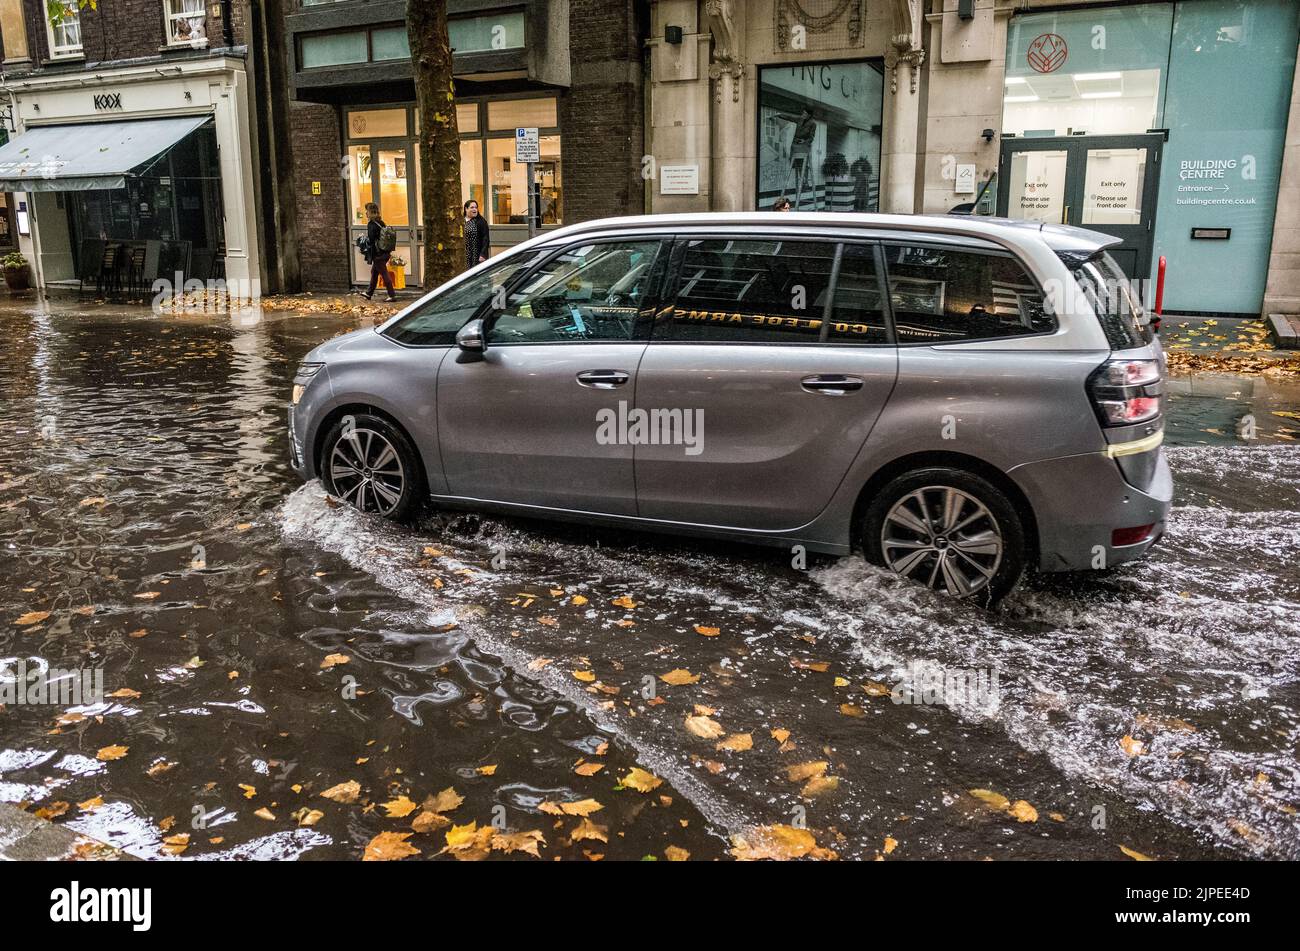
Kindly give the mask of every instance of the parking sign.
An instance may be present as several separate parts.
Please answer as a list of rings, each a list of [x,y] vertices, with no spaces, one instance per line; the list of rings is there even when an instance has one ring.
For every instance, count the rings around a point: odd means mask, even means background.
[[[515,157],[517,163],[536,163],[540,161],[540,153],[538,128],[516,128]]]

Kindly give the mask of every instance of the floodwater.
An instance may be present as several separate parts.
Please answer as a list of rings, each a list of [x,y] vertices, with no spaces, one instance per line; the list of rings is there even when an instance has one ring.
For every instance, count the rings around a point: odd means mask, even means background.
[[[462,799],[443,819],[542,835],[541,859],[729,858],[733,837],[764,825],[807,826],[819,846],[846,858],[1158,858],[1300,858],[1298,746],[1300,735],[1300,445],[1298,384],[1228,376],[1175,381],[1169,432],[1180,497],[1167,536],[1149,561],[1101,575],[1032,579],[996,613],[944,600],[852,559],[813,558],[801,569],[773,550],[438,512],[404,528],[328,504],[320,485],[301,485],[288,467],[284,412],[295,362],[318,342],[354,326],[329,315],[169,316],[68,300],[47,306],[1,305],[0,407],[10,427],[0,457],[0,663],[103,673],[104,699],[79,704],[11,703],[0,709],[0,797],[147,858],[357,858],[380,832],[410,832],[415,807],[451,786]],[[449,823],[406,840],[426,859],[442,851]],[[320,795],[348,781],[360,785],[355,803]],[[1235,436],[1249,414],[1256,439]],[[492,858],[531,858],[503,848]]]

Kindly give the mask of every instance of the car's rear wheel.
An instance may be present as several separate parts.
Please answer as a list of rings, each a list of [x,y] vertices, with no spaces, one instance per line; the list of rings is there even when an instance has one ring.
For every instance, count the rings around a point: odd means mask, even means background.
[[[333,425],[325,439],[321,462],[322,479],[329,492],[360,511],[376,514],[395,521],[405,521],[414,515],[425,495],[425,484],[423,470],[415,450],[406,434],[384,418],[366,413],[345,415]]]
[[[948,468],[929,468],[911,471],[896,478],[878,492],[866,511],[862,528],[863,551],[870,561],[940,592],[986,604],[994,604],[1008,594],[1019,581],[1025,567],[1025,536],[1020,517],[1004,492],[985,479],[965,471]]]

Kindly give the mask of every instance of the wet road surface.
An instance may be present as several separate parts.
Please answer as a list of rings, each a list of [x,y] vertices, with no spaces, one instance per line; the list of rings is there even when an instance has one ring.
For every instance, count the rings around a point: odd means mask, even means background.
[[[0,710],[0,796],[145,858],[358,858],[380,832],[410,833],[416,816],[434,814],[405,844],[435,857],[453,823],[541,833],[540,858],[722,858],[756,826],[806,825],[819,847],[845,858],[1155,858],[1300,857],[1296,649],[1300,626],[1300,450],[1294,443],[1300,386],[1254,378],[1199,378],[1176,385],[1170,428],[1180,498],[1167,537],[1150,561],[1104,575],[1032,579],[995,614],[935,598],[853,559],[813,559],[801,570],[782,552],[438,512],[397,528],[328,504],[319,485],[300,485],[288,468],[283,414],[294,364],[309,348],[353,324],[326,315],[170,316],[58,301],[46,313],[0,305],[0,328],[11,343],[0,360],[0,405],[11,428],[0,453],[0,660],[67,669],[103,668],[105,701],[91,706],[12,704]],[[919,701],[947,673],[946,703],[897,703],[912,685]],[[1243,414],[1256,419],[1257,440],[1233,436]],[[354,781],[356,801],[344,802],[320,794]]]

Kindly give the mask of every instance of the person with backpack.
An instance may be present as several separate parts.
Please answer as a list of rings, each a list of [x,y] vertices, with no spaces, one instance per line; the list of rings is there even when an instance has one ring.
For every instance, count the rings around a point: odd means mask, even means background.
[[[387,292],[386,300],[394,303],[397,299],[395,293],[391,274],[388,269],[388,262],[396,245],[397,237],[396,230],[385,223],[379,214],[379,208],[376,203],[370,202],[364,205],[368,220],[367,231],[362,250],[366,260],[371,266],[371,270],[368,291],[362,295],[367,301],[372,299],[378,283],[381,279]]]

